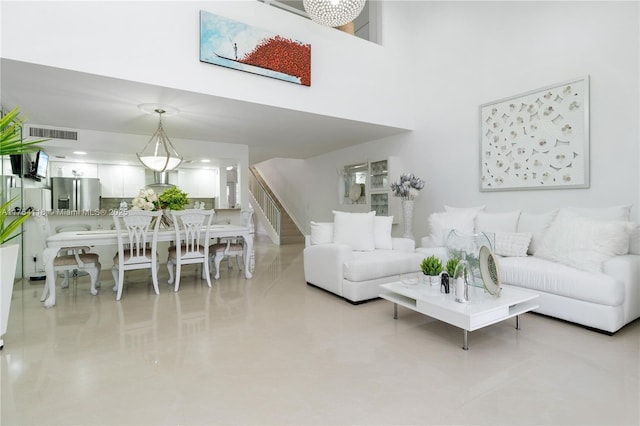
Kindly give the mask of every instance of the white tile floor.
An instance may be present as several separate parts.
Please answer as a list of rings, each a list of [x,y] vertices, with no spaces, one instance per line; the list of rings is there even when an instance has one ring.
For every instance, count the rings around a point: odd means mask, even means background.
[[[469,334],[470,351],[461,350],[461,330],[401,308],[397,322],[392,319],[392,305],[383,299],[356,306],[304,283],[301,245],[276,246],[257,243],[255,278],[246,281],[238,270],[223,269],[221,279],[210,289],[197,278],[194,269],[187,268],[178,294],[161,284],[161,295],[155,295],[145,273],[129,272],[122,301],[117,303],[107,283],[96,298],[89,295],[87,278],[81,278],[76,288],[59,290],[56,308],[44,309],[39,301],[42,286],[26,282],[16,287],[1,361],[1,425],[37,425],[292,424],[546,424],[640,424],[640,321],[633,322],[612,337],[539,315],[524,314],[519,333],[511,320]],[[104,259],[103,281],[110,278],[110,262]],[[161,269],[161,279],[166,281],[166,269]]]

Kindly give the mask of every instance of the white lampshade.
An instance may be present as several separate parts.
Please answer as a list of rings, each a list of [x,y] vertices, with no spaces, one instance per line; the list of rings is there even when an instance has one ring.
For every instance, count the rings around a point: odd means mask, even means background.
[[[148,169],[158,172],[162,172],[175,169],[181,164],[183,158],[177,152],[163,129],[162,120],[162,115],[165,111],[159,108],[155,110],[160,116],[158,129],[140,153],[137,153],[139,161]]]
[[[365,0],[303,0],[303,5],[306,12],[313,21],[322,25],[333,27],[340,27],[353,21],[362,11],[365,4]]]

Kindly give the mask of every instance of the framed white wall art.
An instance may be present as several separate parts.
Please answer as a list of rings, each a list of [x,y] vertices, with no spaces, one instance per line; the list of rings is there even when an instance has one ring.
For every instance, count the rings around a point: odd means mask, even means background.
[[[589,188],[589,77],[587,76],[546,87],[515,96],[480,105],[481,125],[481,141],[480,148],[481,169],[480,191],[538,189]]]

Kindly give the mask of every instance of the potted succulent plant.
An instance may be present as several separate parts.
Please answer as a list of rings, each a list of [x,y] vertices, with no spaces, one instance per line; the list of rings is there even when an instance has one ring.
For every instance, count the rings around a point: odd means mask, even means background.
[[[8,200],[3,196],[6,194],[0,194],[2,201],[0,208],[0,287],[2,303],[0,307],[0,349],[3,345],[2,337],[5,333],[8,319],[11,297],[17,264],[19,249],[19,244],[6,244],[21,234],[19,230],[24,221],[28,218],[29,214],[21,214],[9,220],[9,209],[11,204],[17,197]],[[21,154],[38,150],[35,144],[45,141],[41,140],[22,142],[21,127],[23,121],[19,116],[19,109],[15,108],[0,118],[0,157],[13,154]]]
[[[443,271],[443,267],[442,263],[438,257],[432,255],[422,260],[421,267],[422,272],[425,276],[426,281],[431,285],[440,285],[440,275]]]
[[[459,259],[455,257],[451,257],[447,262],[445,267],[449,277],[453,277],[457,266],[460,260],[461,259]]]

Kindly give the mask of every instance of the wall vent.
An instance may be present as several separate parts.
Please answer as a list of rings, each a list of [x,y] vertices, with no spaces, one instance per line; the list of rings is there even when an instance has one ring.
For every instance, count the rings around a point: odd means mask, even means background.
[[[77,140],[78,131],[70,131],[55,129],[40,128],[34,127],[29,127],[29,136],[32,137],[54,139]]]

